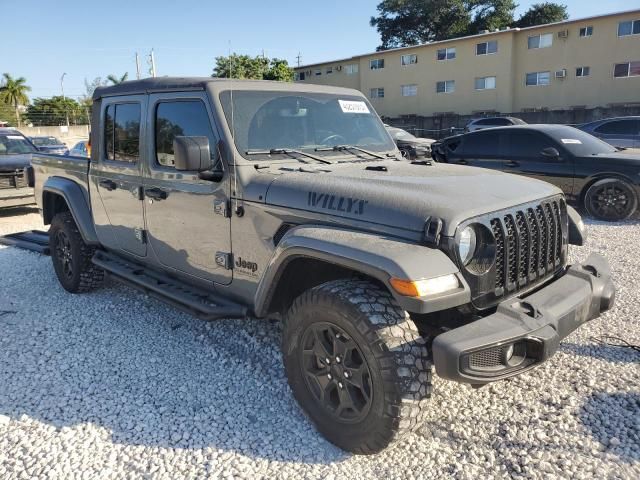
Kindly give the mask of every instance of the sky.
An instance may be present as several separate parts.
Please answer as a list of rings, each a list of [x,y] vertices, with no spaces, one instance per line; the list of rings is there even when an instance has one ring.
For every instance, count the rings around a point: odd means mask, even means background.
[[[84,81],[113,74],[119,76],[128,71],[130,80],[136,77],[135,52],[140,53],[142,76],[147,76],[148,66],[146,57],[153,48],[158,76],[210,76],[217,56],[226,55],[231,51],[244,54],[283,58],[294,66],[300,53],[302,65],[375,51],[379,43],[379,34],[369,24],[370,17],[376,14],[376,7],[380,0],[323,0],[319,1],[247,0],[226,1],[204,0],[110,0],[106,2],[70,0],[0,0],[1,23],[0,36],[0,73],[8,72],[15,77],[24,76],[31,87],[30,98],[61,95],[61,76],[65,72],[64,89],[66,96],[78,98],[86,93]],[[579,18],[640,7],[640,0],[558,0],[568,6],[570,18]],[[521,0],[516,17],[538,0]]]

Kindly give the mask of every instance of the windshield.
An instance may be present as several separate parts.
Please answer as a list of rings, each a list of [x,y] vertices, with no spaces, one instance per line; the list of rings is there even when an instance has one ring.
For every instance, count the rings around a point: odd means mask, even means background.
[[[579,156],[587,156],[592,155],[614,153],[618,150],[609,144],[583,131],[570,127],[564,127],[550,132],[550,135],[560,144],[574,155]]]
[[[54,137],[33,137],[31,142],[37,146],[63,146],[62,142]]]
[[[34,148],[25,138],[20,135],[0,135],[0,155],[28,154],[34,152]]]
[[[388,129],[393,138],[403,140],[412,140],[416,139],[416,137],[408,132],[404,130],[395,128],[391,129]]]
[[[316,148],[344,145],[354,145],[371,151],[380,152],[394,150],[395,146],[370,104],[363,97],[357,96],[299,92],[263,91],[241,91],[222,91],[220,98],[228,125],[233,134],[236,147],[245,158],[256,159],[256,156],[247,156],[246,151],[268,151],[272,149],[291,149],[314,152]],[[335,151],[325,151],[317,155],[336,155]],[[233,98],[233,113],[231,106],[231,98]],[[344,155],[344,150],[339,154]]]

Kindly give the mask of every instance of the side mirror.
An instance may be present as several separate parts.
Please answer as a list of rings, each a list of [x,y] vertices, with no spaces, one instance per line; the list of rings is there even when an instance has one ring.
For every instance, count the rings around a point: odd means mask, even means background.
[[[201,172],[211,170],[213,166],[213,162],[211,158],[209,141],[207,137],[203,136],[176,136],[173,141],[174,159],[175,169],[179,171],[194,171]]]
[[[556,148],[552,147],[548,147],[546,148],[545,148],[541,151],[541,155],[550,159],[557,160],[561,157],[559,152]]]

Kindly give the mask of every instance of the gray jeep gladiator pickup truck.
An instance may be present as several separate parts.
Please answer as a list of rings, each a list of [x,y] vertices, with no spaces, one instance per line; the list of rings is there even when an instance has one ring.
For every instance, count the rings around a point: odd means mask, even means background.
[[[54,269],[62,286],[71,293],[86,292],[99,284],[105,273],[202,318],[278,318],[283,321],[282,352],[286,374],[294,396],[322,434],[339,447],[357,453],[376,453],[421,425],[432,389],[432,367],[441,378],[478,386],[524,373],[552,356],[565,336],[613,306],[614,290],[607,261],[594,254],[583,264],[568,265],[568,243],[582,244],[584,228],[578,214],[566,204],[561,191],[548,183],[483,169],[404,159],[366,98],[356,90],[284,83],[193,78],[163,78],[127,82],[94,91],[90,159],[34,154],[36,199],[50,228],[50,247]]]

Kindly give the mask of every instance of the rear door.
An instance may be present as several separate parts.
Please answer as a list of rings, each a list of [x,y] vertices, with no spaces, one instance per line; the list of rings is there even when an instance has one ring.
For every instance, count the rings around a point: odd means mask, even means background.
[[[504,169],[504,158],[501,145],[501,135],[500,130],[488,129],[467,134],[462,137],[462,145],[456,150],[457,157],[455,161],[449,163],[454,163],[498,170]]]
[[[636,119],[620,119],[607,122],[594,129],[594,134],[606,142],[616,147],[627,148],[632,148],[640,146],[639,140],[640,136],[640,120]]]
[[[147,120],[149,131],[147,144],[149,160],[144,173],[145,212],[150,245],[159,262],[167,268],[203,280],[229,285],[232,279],[232,270],[217,262],[225,258],[230,260],[231,248],[230,214],[228,216],[228,203],[230,196],[229,175],[227,171],[220,182],[200,179],[197,172],[177,171],[174,167],[173,139],[177,136],[206,136],[209,140],[210,150],[214,156],[220,138],[207,96],[204,92],[154,94],[150,96]]]
[[[140,142],[145,128],[141,112],[145,111],[147,98],[143,95],[102,99],[99,105],[101,130],[98,136],[100,142],[98,162],[92,162],[91,170],[92,191],[98,193],[91,198],[97,235],[101,243],[107,247],[141,257],[145,256],[147,252],[142,197],[142,160]]]
[[[559,145],[551,138],[537,131],[520,129],[505,129],[503,141],[505,152],[505,171],[518,174],[545,181],[555,185],[562,189],[566,194],[571,195],[573,190],[574,174],[574,159],[563,147]],[[549,147],[557,149],[560,154],[558,160],[543,156],[542,151]]]

